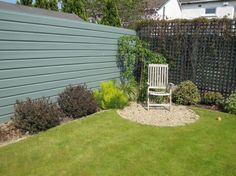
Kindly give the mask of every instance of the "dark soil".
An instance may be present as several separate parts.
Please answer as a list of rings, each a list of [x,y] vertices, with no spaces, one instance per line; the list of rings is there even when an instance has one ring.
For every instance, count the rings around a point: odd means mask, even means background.
[[[6,123],[0,124],[0,145],[2,145],[11,141],[14,141],[26,136],[27,135],[28,135],[27,133],[23,133],[20,129],[16,128],[12,122],[10,122]]]
[[[24,132],[14,126],[13,122],[10,121],[10,122],[0,124],[0,146],[7,145],[7,144],[15,142],[28,136],[29,136],[29,134],[28,132]],[[75,119],[69,118],[67,117],[62,120],[60,124],[63,124],[71,121]]]

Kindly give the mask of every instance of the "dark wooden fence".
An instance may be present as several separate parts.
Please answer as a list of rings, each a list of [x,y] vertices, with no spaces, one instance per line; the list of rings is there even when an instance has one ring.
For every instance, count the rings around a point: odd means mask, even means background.
[[[214,91],[221,92],[224,96],[228,96],[232,91],[236,90],[236,20],[228,20],[224,19],[220,20],[209,20],[199,19],[197,20],[154,21],[139,22],[136,27],[137,33],[141,38],[149,43],[152,50],[162,53],[167,59],[170,66],[170,81],[177,84],[185,80],[191,80],[196,83],[196,84],[203,94],[205,91]]]

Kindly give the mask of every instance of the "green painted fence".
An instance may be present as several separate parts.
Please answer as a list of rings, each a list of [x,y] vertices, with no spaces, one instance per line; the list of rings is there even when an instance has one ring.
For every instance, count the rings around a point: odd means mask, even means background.
[[[117,45],[119,37],[123,35],[135,35],[135,31],[125,29],[93,24],[79,21],[50,17],[33,15],[11,11],[0,10],[0,122],[8,121],[12,115],[14,110],[14,104],[17,99],[23,100],[29,97],[34,99],[43,96],[49,96],[55,100],[58,93],[64,89],[68,85],[82,84],[86,83],[89,88],[97,88],[101,81],[120,78],[119,71],[116,65]]]

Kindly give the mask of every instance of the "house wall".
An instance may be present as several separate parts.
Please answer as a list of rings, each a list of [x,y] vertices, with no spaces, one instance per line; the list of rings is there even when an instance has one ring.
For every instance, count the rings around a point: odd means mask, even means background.
[[[44,96],[50,96],[54,101],[57,97],[57,94],[63,90],[68,85],[82,84],[86,83],[89,88],[98,88],[101,81],[112,79],[116,79],[120,77],[119,71],[116,65],[117,48],[118,38],[124,35],[136,35],[135,31],[125,29],[106,26],[77,21],[50,17],[33,15],[11,11],[0,10],[0,122],[4,122],[9,120],[13,113],[16,99],[24,100],[28,97],[35,99]]]
[[[151,14],[153,15],[148,15],[147,18],[150,19],[163,19],[163,11],[165,7],[165,13],[164,18],[167,19],[176,19],[181,18],[181,10],[178,0],[170,0],[166,2],[159,10],[157,9],[156,8],[156,13]]]
[[[202,3],[186,4],[182,4],[181,9],[182,7],[182,18],[187,19],[191,19],[200,17],[215,18],[220,18],[227,17],[232,19],[234,16],[234,12],[236,4],[236,1],[228,1],[228,5],[226,6],[223,5],[223,2],[214,2]],[[205,14],[205,9],[208,8],[216,8],[216,14]],[[198,6],[201,5],[201,7]]]
[[[169,19],[169,20],[173,19],[177,19],[181,18],[181,10],[178,0],[170,0],[158,10],[158,14],[159,14],[161,19],[163,19],[163,11],[165,11],[164,16],[165,19]]]

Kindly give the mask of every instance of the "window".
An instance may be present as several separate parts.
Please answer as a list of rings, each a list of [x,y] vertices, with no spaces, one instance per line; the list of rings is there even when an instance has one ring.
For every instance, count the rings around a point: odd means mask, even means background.
[[[205,13],[208,14],[215,14],[216,12],[216,8],[206,8]]]
[[[236,18],[236,5],[234,8],[234,18]]]

